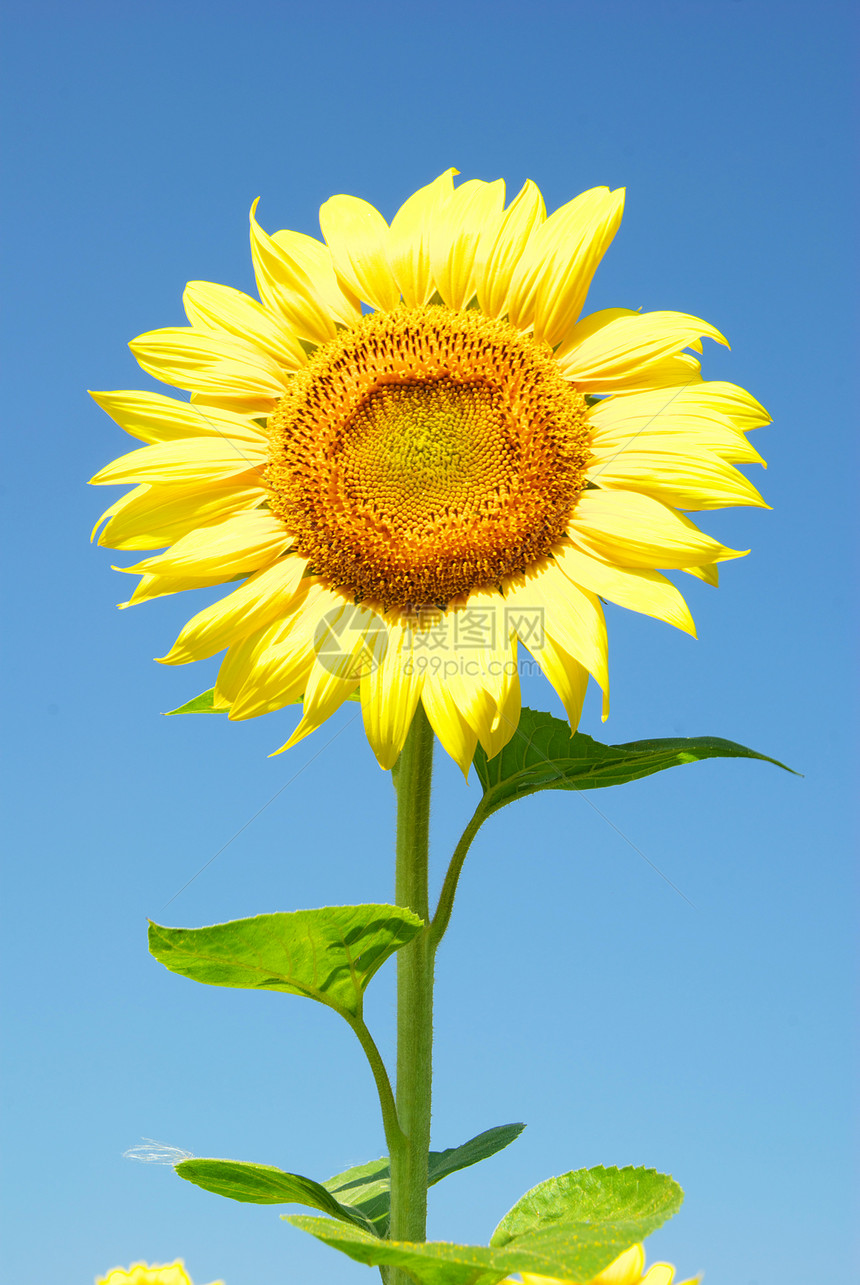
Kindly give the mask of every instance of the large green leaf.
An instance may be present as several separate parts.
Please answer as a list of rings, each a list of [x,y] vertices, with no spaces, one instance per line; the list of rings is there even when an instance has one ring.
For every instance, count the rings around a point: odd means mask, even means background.
[[[221,1159],[195,1157],[181,1161],[173,1166],[180,1177],[210,1192],[241,1202],[259,1204],[301,1204],[328,1214],[337,1219],[373,1231],[372,1224],[357,1210],[340,1202],[322,1185],[304,1176],[283,1171],[276,1167]]]
[[[678,1211],[683,1199],[681,1187],[669,1177],[651,1169],[628,1167],[622,1169],[598,1167],[573,1171],[547,1180],[526,1193],[500,1222],[491,1238],[490,1245],[499,1248],[538,1234],[542,1235],[557,1224],[571,1222],[588,1225],[605,1225],[636,1220],[645,1228],[639,1238],[650,1233]]]
[[[300,1215],[282,1216],[289,1223],[309,1233],[358,1262],[371,1266],[394,1266],[406,1268],[414,1279],[426,1285],[494,1285],[505,1278],[508,1269],[493,1266],[493,1251],[486,1248],[434,1242],[416,1243],[383,1240],[353,1226],[348,1227],[330,1219]]]
[[[307,1216],[291,1216],[287,1220],[364,1264],[404,1267],[425,1285],[492,1285],[517,1271],[559,1278],[572,1283],[588,1282],[628,1246],[645,1238],[676,1212],[684,1198],[680,1188],[670,1177],[642,1168],[608,1169],[602,1168],[576,1171],[545,1182],[526,1194],[500,1223],[489,1246],[467,1246],[436,1242],[417,1243],[384,1241],[355,1227]]]
[[[150,922],[149,947],[152,954],[172,972],[211,985],[282,991],[314,998],[352,1019],[360,1016],[364,991],[374,974],[391,954],[411,940],[423,927],[421,919],[407,908],[376,905],[344,906],[262,915],[196,929],[168,928]]]
[[[388,1156],[377,1160],[352,1168],[326,1181],[323,1185],[332,1195],[349,1201],[350,1205],[361,1211],[381,1236],[387,1235],[390,1206],[390,1174]],[[525,1125],[518,1123],[493,1128],[478,1135],[460,1146],[439,1152],[430,1151],[428,1159],[428,1186],[432,1186],[451,1174],[492,1156],[510,1144],[523,1130]]]
[[[546,713],[524,708],[515,735],[498,755],[489,761],[479,746],[473,760],[484,791],[482,808],[485,817],[514,800],[545,789],[582,790],[618,785],[644,777],[671,767],[711,758],[735,758],[758,759],[792,771],[776,760],[730,741],[714,737],[656,739],[607,746],[582,733],[571,734],[568,724]]]

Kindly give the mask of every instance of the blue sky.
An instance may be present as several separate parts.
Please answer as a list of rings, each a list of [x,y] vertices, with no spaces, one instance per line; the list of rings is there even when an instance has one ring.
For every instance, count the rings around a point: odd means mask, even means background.
[[[592,694],[581,729],[609,741],[701,733],[727,736],[793,764],[802,780],[760,763],[704,763],[587,797],[545,793],[489,821],[471,854],[439,968],[434,1146],[449,1147],[492,1125],[524,1119],[529,1129],[504,1155],[442,1183],[431,1196],[430,1237],[482,1243],[510,1204],[540,1179],[581,1165],[645,1163],[673,1172],[688,1192],[684,1211],[650,1243],[685,1275],[706,1270],[708,1285],[790,1285],[845,1277],[848,1221],[852,888],[849,801],[856,714],[852,710],[848,549],[856,536],[854,199],[849,142],[850,5],[736,2],[343,4],[32,4],[6,15],[5,358],[7,848],[2,936],[5,959],[4,1277],[21,1285],[84,1282],[116,1264],[184,1256],[195,1283],[358,1282],[369,1273],[280,1222],[277,1209],[230,1204],[120,1154],[144,1135],[194,1152],[271,1163],[321,1178],[383,1152],[370,1075],[336,1016],[300,999],[205,988],[169,975],[146,954],[145,918],[192,926],[264,911],[391,899],[392,795],[349,708],[289,755],[268,759],[296,718],[289,712],[242,724],[159,715],[211,684],[214,662],[191,671],[154,665],[196,605],[176,598],[117,613],[127,586],[87,536],[105,501],[85,480],[130,444],[83,390],[156,386],[136,368],[125,342],[147,329],[182,323],[180,292],[190,278],[252,288],[246,214],[258,195],[262,225],[318,233],[317,207],[335,191],[363,195],[389,216],[409,193],[452,164],[466,177],[538,182],[551,209],[592,185],[628,186],[626,216],[587,305],[680,310],[709,319],[731,339],[732,352],[707,345],[705,374],[749,387],[775,419],[755,440],[771,467],[755,479],[774,509],[715,513],[705,528],[752,556],[725,567],[720,590],[687,584],[700,641],[620,610],[609,610],[613,714],[604,728]],[[433,829],[435,879],[478,797],[444,761],[437,772]],[[390,1052],[394,995],[389,970],[371,988],[370,1022]],[[558,711],[549,686],[533,682],[529,702]],[[164,904],[241,829],[241,833],[166,909]]]

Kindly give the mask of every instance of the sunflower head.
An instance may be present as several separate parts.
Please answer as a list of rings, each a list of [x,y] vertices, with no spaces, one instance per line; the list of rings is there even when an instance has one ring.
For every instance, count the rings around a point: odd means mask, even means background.
[[[665,1263],[655,1263],[645,1272],[645,1254],[643,1245],[637,1243],[626,1250],[592,1280],[588,1285],[673,1285],[674,1277],[674,1267]],[[526,1273],[521,1273],[521,1285],[574,1285],[574,1283]],[[696,1276],[676,1285],[697,1285],[700,1278]],[[519,1285],[513,1277],[505,1285]]]
[[[733,384],[703,382],[698,362],[702,336],[725,342],[712,325],[686,314],[615,309],[580,317],[592,277],[620,222],[624,193],[592,188],[548,217],[539,190],[530,181],[506,208],[503,183],[455,182],[452,169],[408,199],[389,224],[363,199],[336,195],[321,208],[322,241],[290,230],[267,235],[251,212],[251,248],[260,300],[212,283],[193,282],[184,294],[189,326],[143,334],[131,346],[143,369],[190,395],[190,402],[138,391],[93,394],[122,427],[148,444],[101,470],[94,482],[137,484],[103,514],[100,542],[124,550],[165,549],[123,570],[142,576],[128,604],[200,587],[243,582],[191,619],[164,660],[175,665],[225,652],[214,691],[214,704],[238,720],[303,701],[303,717],[284,749],[321,725],[357,688],[369,739],[383,768],[393,766],[419,701],[446,750],[467,770],[478,741],[491,756],[512,737],[519,714],[519,645],[555,686],[575,729],[590,675],[601,685],[609,709],[604,599],[695,632],[683,597],[662,571],[681,571],[715,584],[718,562],[741,555],[702,533],[685,513],[724,505],[764,503],[735,465],[760,460],[745,433],[769,419],[757,402]]]
[[[106,1276],[97,1279],[96,1285],[193,1285],[185,1270],[183,1261],[178,1259],[171,1264],[159,1265],[148,1265],[142,1262],[131,1265],[128,1270],[117,1268],[108,1272]],[[225,1285],[221,1281],[212,1283],[212,1285]]]

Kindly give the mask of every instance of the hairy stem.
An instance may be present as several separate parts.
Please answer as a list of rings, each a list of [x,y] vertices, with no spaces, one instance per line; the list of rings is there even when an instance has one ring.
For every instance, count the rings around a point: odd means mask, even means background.
[[[423,1242],[426,1238],[428,1159],[430,1136],[434,951],[429,932],[428,860],[430,802],[433,744],[433,732],[420,703],[403,748],[396,773],[397,811],[395,901],[419,915],[428,927],[397,953],[397,1052],[396,1107],[400,1135],[390,1145],[391,1176],[391,1239]],[[406,1285],[412,1278],[400,1268],[389,1272],[390,1285]]]

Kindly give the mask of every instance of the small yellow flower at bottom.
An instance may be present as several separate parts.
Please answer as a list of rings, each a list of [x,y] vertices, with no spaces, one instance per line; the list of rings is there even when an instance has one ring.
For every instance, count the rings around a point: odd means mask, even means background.
[[[186,1271],[182,1260],[175,1260],[173,1264],[156,1265],[148,1265],[142,1262],[131,1265],[128,1270],[117,1268],[112,1270],[104,1277],[97,1278],[96,1285],[193,1285]],[[210,1283],[212,1285],[225,1285],[222,1281]]]
[[[643,1245],[637,1244],[626,1250],[591,1281],[588,1285],[673,1285],[674,1277],[674,1269],[671,1265],[663,1263],[654,1263],[644,1275],[645,1255]],[[522,1272],[521,1277],[522,1285],[572,1285],[572,1283],[552,1278]],[[677,1282],[677,1285],[696,1285],[700,1278],[696,1277],[683,1282]],[[509,1278],[501,1285],[520,1285],[514,1278]]]

